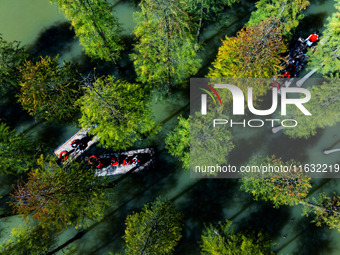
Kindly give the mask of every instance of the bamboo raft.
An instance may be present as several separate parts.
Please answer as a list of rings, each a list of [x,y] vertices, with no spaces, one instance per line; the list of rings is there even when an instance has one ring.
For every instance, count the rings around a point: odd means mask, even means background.
[[[70,159],[75,160],[91,147],[98,142],[98,138],[97,137],[93,137],[87,144],[86,148],[83,150],[76,150],[71,146],[71,142],[78,139],[79,140],[80,140],[88,136],[87,129],[83,128],[78,131],[71,137],[65,142],[58,147],[54,152],[54,153],[58,158],[60,154],[60,153],[64,151],[65,151],[69,152],[69,156],[68,159]]]

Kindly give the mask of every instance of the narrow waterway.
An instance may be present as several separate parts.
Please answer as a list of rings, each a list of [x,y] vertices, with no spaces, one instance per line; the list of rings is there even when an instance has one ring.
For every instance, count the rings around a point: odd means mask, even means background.
[[[338,255],[340,251],[340,234],[335,230],[330,230],[326,227],[317,227],[310,223],[311,218],[301,216],[302,206],[289,207],[285,206],[275,210],[270,204],[253,201],[251,196],[240,190],[238,180],[234,179],[192,179],[188,171],[183,171],[179,162],[168,154],[164,148],[164,140],[168,131],[174,129],[179,113],[186,117],[189,111],[189,97],[181,92],[173,99],[163,102],[151,101],[156,122],[163,124],[162,132],[151,141],[157,152],[158,158],[156,167],[140,174],[129,176],[119,183],[116,189],[117,194],[113,209],[108,213],[104,220],[75,242],[78,246],[81,254],[105,254],[109,251],[119,252],[123,248],[124,223],[126,216],[133,211],[139,211],[145,203],[152,201],[158,196],[162,195],[174,200],[177,206],[184,214],[186,220],[182,238],[176,250],[176,254],[199,254],[198,242],[204,223],[216,223],[230,218],[237,229],[263,230],[269,234],[277,245],[275,249],[279,254],[323,254]],[[58,55],[60,60],[76,61],[87,68],[95,64],[83,55],[80,45],[69,30],[69,25],[54,5],[45,0],[0,0],[0,32],[7,41],[17,40],[28,46],[33,55]],[[255,152],[259,151],[280,156],[286,159],[293,158],[306,163],[339,163],[340,153],[325,155],[321,152],[340,138],[340,124],[320,131],[317,135],[307,140],[293,140],[281,133],[274,135],[270,133],[270,128],[261,130],[233,130],[236,147],[230,156],[230,162],[236,165],[245,162]],[[200,75],[205,76],[210,62],[214,59],[222,38],[227,34],[232,36],[248,19],[255,3],[243,1],[233,9],[226,12],[227,24],[219,27],[213,26],[207,28],[201,38],[205,43],[205,47],[200,54],[205,60]],[[333,1],[314,0],[308,9],[294,37],[307,36],[316,29],[321,30],[326,18],[334,11]],[[33,128],[30,133],[56,147],[78,130],[76,124],[66,126],[44,123]],[[124,28],[124,37],[129,38],[133,29],[132,14],[136,8],[133,1],[120,1],[114,8]],[[323,191],[327,193],[340,190],[339,179],[314,179],[312,197]],[[0,242],[9,237],[11,228],[24,223],[17,217],[9,217],[0,220]],[[20,116],[12,120],[13,126],[22,131],[33,125],[35,120],[20,112]],[[0,178],[0,194],[7,194],[15,180],[8,176]],[[71,230],[60,236],[59,244],[73,237],[78,231]],[[126,65],[131,61],[126,57],[122,62]],[[102,69],[110,72],[110,66]],[[1,208],[7,207],[1,203]],[[305,71],[299,75],[304,76]]]

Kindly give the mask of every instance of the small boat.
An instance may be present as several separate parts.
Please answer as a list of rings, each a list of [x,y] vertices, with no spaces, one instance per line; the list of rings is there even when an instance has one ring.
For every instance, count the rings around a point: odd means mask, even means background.
[[[279,74],[283,77],[278,79],[274,78],[271,87],[277,87],[280,94],[280,88],[283,87],[289,87],[292,83],[297,75],[301,72],[308,59],[308,55],[306,54],[307,50],[307,46],[304,42],[304,39],[300,37],[297,41],[296,43],[291,50],[289,50],[286,60],[281,63],[282,69]],[[313,45],[312,48],[314,47]]]
[[[65,142],[58,147],[54,152],[54,153],[58,158],[59,162],[62,163],[67,159],[71,160],[75,160],[85,152],[91,148],[92,146],[98,142],[98,138],[96,136],[94,137],[88,134],[87,129],[83,128],[78,131],[70,138]]]
[[[285,67],[281,72],[284,78],[293,78],[297,76],[301,71],[303,67],[307,62],[308,58],[308,55],[306,55],[307,51],[307,46],[304,42],[304,39],[300,37],[297,41],[293,48],[289,51],[287,59],[287,62],[285,62]]]
[[[145,148],[143,149],[132,150],[120,153],[106,153],[98,155],[94,154],[90,156],[85,156],[82,160],[90,167],[94,168],[96,176],[108,176],[115,175],[124,174],[128,172],[134,168],[133,172],[138,172],[152,166],[155,160],[155,153],[153,148]]]

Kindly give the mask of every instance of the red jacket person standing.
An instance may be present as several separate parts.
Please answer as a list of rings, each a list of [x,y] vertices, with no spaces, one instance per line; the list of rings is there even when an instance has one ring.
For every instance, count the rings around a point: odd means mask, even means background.
[[[312,46],[312,44],[318,40],[318,32],[314,32],[316,33],[310,35],[305,41],[308,46]]]

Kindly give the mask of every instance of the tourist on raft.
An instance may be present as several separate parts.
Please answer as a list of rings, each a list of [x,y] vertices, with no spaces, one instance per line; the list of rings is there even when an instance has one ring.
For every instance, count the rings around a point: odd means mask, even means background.
[[[111,165],[116,166],[120,165],[119,164],[119,161],[118,161],[116,156],[113,156],[111,160]]]
[[[134,156],[132,160],[132,164],[136,165],[137,166],[141,165],[140,164],[140,160],[136,157],[138,156]]]
[[[98,169],[102,169],[104,166],[104,165],[95,155],[93,155],[91,156],[90,157],[88,161],[89,163],[90,164],[94,166]]]
[[[71,146],[77,150],[77,149],[82,151],[85,150],[88,144],[88,142],[92,139],[88,136],[86,136],[80,139],[76,139],[71,142]]]
[[[312,34],[306,39],[305,40],[304,42],[308,45],[307,46],[311,47],[313,44],[313,43],[317,41],[319,36],[317,35],[319,34],[317,30],[316,32]]]
[[[130,165],[131,164],[131,160],[129,156],[126,156],[126,157],[123,162],[122,165]]]

